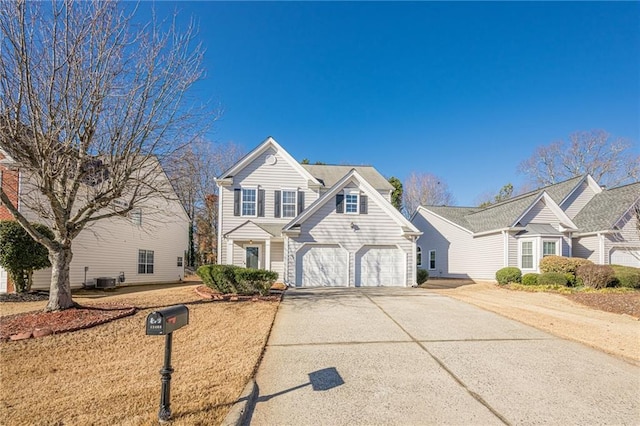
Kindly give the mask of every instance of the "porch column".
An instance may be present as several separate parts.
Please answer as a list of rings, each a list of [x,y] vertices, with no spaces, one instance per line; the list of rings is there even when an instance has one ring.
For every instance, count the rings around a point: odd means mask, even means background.
[[[265,242],[265,268],[263,269],[270,270],[271,270],[271,242],[268,238]]]
[[[225,264],[230,265],[234,264],[233,263],[233,252],[234,240],[232,239],[228,239],[227,242],[227,251],[226,260]]]

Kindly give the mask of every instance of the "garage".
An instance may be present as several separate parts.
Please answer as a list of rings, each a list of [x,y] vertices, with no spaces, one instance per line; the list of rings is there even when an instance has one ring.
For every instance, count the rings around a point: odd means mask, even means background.
[[[310,287],[315,286],[346,286],[348,283],[348,255],[347,251],[337,245],[309,245],[300,249],[297,254],[296,271],[296,282],[298,286]]]
[[[640,248],[634,248],[612,248],[610,255],[610,264],[636,267],[640,267]]]
[[[405,286],[405,280],[406,260],[403,251],[394,246],[365,246],[356,253],[356,275],[355,286]]]

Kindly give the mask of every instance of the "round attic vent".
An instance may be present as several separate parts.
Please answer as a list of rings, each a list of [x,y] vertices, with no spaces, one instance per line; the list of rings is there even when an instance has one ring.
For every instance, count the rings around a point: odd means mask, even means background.
[[[269,165],[272,165],[276,164],[277,160],[276,156],[271,154],[266,157],[265,163]]]

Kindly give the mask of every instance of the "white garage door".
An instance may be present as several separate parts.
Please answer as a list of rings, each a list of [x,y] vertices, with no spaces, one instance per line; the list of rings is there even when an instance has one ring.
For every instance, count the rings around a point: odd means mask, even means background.
[[[640,249],[636,248],[625,249],[621,248],[615,248],[611,250],[610,259],[610,264],[628,266],[636,267],[640,267]]]
[[[317,245],[315,246],[306,246],[299,250],[297,256],[297,268],[296,281],[298,286],[348,286],[348,258],[346,250],[336,245]]]
[[[378,247],[372,246],[361,249],[356,256],[356,286],[405,286],[405,257],[403,252],[397,248],[392,246],[384,246]]]

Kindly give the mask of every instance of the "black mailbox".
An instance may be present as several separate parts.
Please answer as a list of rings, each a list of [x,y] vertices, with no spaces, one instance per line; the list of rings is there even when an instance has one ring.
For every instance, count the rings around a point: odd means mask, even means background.
[[[166,335],[176,330],[181,328],[189,323],[189,309],[184,305],[177,305],[151,312],[147,317],[146,324],[146,335]]]

